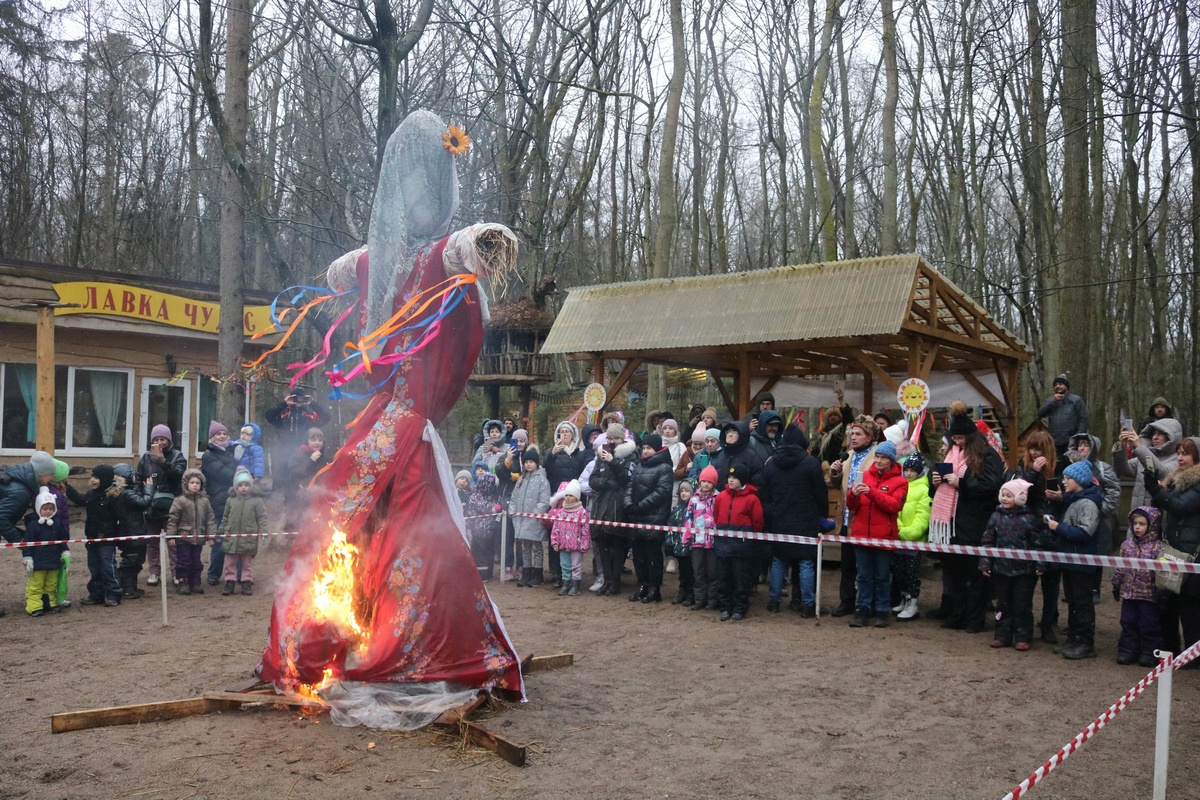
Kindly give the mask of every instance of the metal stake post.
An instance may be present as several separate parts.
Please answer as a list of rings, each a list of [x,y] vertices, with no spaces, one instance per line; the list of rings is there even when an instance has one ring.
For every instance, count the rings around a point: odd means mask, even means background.
[[[165,527],[160,531],[158,544],[160,557],[160,588],[162,612],[162,626],[169,626],[167,601],[168,589],[171,585],[169,575],[169,555]]]

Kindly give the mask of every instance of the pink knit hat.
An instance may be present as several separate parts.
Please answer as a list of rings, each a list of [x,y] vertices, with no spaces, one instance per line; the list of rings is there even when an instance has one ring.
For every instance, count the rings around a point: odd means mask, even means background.
[[[707,428],[706,424],[702,420],[695,429],[690,439],[691,442],[696,443],[703,444],[705,440]]]
[[[1033,484],[1025,480],[1019,478],[1015,478],[1001,485],[1001,492],[1006,490],[1015,497],[1018,503],[1024,505],[1027,499],[1028,490]]]
[[[699,476],[699,481],[707,481],[715,486],[718,481],[718,473],[714,466],[710,464],[700,471]]]

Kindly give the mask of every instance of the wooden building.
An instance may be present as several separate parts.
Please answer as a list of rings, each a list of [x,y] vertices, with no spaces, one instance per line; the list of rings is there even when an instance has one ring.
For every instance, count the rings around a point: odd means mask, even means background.
[[[161,422],[173,430],[175,444],[197,465],[215,409],[217,366],[217,288],[185,281],[119,274],[61,266],[0,259],[0,428],[0,465],[26,461],[37,445],[52,436],[55,455],[76,467],[135,460],[148,448],[150,429]],[[53,431],[38,432],[39,387],[37,366],[39,353],[53,352]],[[247,292],[244,325],[247,333],[268,327],[271,296]],[[222,420],[236,439],[236,426],[251,416],[254,390],[249,385],[242,420]],[[274,336],[253,341],[247,336],[244,355],[250,356],[273,344]]]

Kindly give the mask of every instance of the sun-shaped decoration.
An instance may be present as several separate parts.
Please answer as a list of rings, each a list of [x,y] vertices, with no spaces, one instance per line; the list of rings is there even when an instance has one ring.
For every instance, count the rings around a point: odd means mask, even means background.
[[[449,132],[441,135],[443,146],[452,156],[457,156],[467,152],[470,145],[470,140],[465,131],[461,128],[454,125],[449,125]]]

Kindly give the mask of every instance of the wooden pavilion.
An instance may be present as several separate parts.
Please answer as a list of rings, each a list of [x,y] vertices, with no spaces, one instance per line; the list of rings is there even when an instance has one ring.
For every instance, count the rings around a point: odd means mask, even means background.
[[[543,355],[563,354],[592,362],[594,380],[605,385],[612,398],[643,363],[704,369],[711,374],[730,412],[739,418],[750,409],[752,389],[770,390],[780,379],[862,375],[864,408],[872,408],[877,385],[893,396],[906,376],[928,379],[937,373],[951,373],[967,381],[994,409],[1007,428],[1005,441],[1017,441],[1020,367],[1032,357],[1030,349],[959,288],[915,254],[790,266],[737,273],[572,288],[542,347]],[[605,373],[607,360],[625,363],[611,380]],[[722,377],[733,378],[732,395],[722,383]]]

